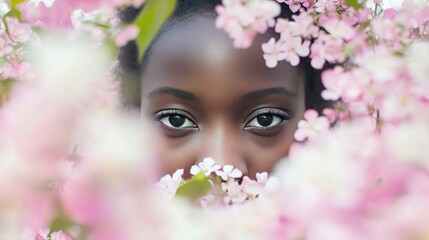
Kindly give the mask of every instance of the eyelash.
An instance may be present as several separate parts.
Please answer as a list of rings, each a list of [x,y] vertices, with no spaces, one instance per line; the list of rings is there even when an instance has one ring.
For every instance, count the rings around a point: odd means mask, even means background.
[[[275,128],[291,118],[289,114],[285,111],[280,109],[274,108],[262,108],[256,110],[250,114],[246,123],[243,130],[262,130]],[[198,130],[199,128],[196,122],[190,114],[185,111],[177,109],[170,109],[166,110],[162,110],[156,113],[155,114],[155,120],[161,124],[166,128],[173,130],[183,131],[188,130]],[[258,117],[265,116],[263,115],[275,117],[270,119],[271,121],[269,126],[262,126],[257,119]],[[180,126],[173,126],[170,117],[179,116],[184,118]],[[254,121],[253,126],[249,125]],[[168,117],[165,121],[162,120]],[[275,125],[272,125],[274,121]],[[258,123],[261,126],[257,126]],[[184,125],[186,127],[180,127]]]
[[[168,128],[176,130],[187,129],[198,129],[198,125],[196,123],[190,115],[190,114],[185,111],[177,109],[169,109],[167,110],[162,110],[155,113],[155,120],[163,125]],[[171,117],[172,116],[180,116],[184,118],[185,118],[185,124],[187,120],[190,123],[194,125],[191,127],[179,127],[169,126],[165,123],[162,120],[167,117]],[[169,121],[170,119],[166,120]]]
[[[276,127],[280,125],[286,121],[290,120],[291,118],[290,114],[283,110],[275,108],[260,108],[262,109],[258,109],[251,113],[245,126],[244,129],[268,129]],[[248,125],[259,117],[264,115],[270,115],[279,118],[279,122],[273,126],[268,126],[264,127],[264,126],[259,127],[255,126],[250,126]]]

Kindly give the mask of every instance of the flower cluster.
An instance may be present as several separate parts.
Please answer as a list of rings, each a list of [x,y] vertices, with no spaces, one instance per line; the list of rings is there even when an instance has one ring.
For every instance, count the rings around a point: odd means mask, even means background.
[[[191,179],[184,179],[185,169],[159,179],[154,148],[144,121],[119,106],[118,88],[107,74],[113,62],[109,40],[115,40],[120,47],[139,32],[132,26],[119,35],[113,34],[115,28],[103,25],[112,23],[111,18],[100,13],[125,3],[140,5],[143,1],[32,1],[0,1],[0,239],[46,240],[179,239],[349,239],[427,239],[429,235],[429,162],[426,151],[429,141],[429,65],[426,59],[429,54],[429,6],[426,1],[406,0],[399,9],[383,8],[383,1],[351,1],[301,0],[270,1],[266,0],[231,0],[218,7],[218,26],[226,30],[236,42],[237,47],[247,47],[255,35],[273,27],[278,36],[261,46],[268,68],[284,60],[296,66],[302,57],[310,56],[313,67],[320,68],[327,62],[338,65],[323,72],[322,79],[325,89],[321,97],[336,102],[336,108],[323,110],[323,116],[311,109],[306,111],[294,136],[299,141],[290,148],[288,157],[280,161],[270,177],[265,173],[257,173],[254,181],[232,165],[219,166],[213,159],[208,158],[190,168]],[[45,17],[55,19],[54,24],[68,29],[60,19],[73,15],[74,7],[83,9],[76,16],[75,27],[98,25],[106,35],[97,38],[82,31],[44,34],[46,28],[51,28]],[[282,5],[290,8],[295,14],[290,18],[276,18]],[[34,8],[49,9],[39,19]]]
[[[429,66],[422,58],[429,53],[427,48],[428,32],[428,5],[423,1],[405,1],[400,9],[388,8],[383,9],[383,1],[332,1],[304,0],[284,1],[277,0],[280,6],[289,8],[294,14],[288,18],[277,16],[275,25],[271,26],[278,35],[262,45],[263,55],[267,66],[271,68],[276,67],[279,61],[286,61],[295,66],[299,64],[302,57],[310,57],[313,68],[322,69],[326,62],[337,66],[325,70],[322,75],[322,82],[326,89],[321,93],[324,100],[337,102],[335,109],[326,109],[324,113],[331,123],[359,118],[370,118],[379,132],[383,124],[407,120],[413,112],[423,111],[428,100],[428,86],[427,79]],[[239,39],[233,29],[224,27],[235,22],[231,16],[238,17],[242,15],[239,6],[232,7],[228,1],[224,1],[224,10],[219,13],[218,21],[228,22],[217,26],[228,32],[235,41]],[[305,140],[310,122],[301,122],[295,138],[300,141]],[[243,7],[254,1],[238,1],[238,5]],[[320,120],[323,124],[323,130],[327,124],[325,120]],[[248,43],[255,37],[253,34]]]
[[[275,23],[274,18],[279,15],[281,10],[278,4],[270,0],[252,0],[248,1],[234,0],[222,2],[225,4],[217,6],[216,10],[219,15],[216,21],[216,26],[225,30],[234,41],[234,46],[240,48],[246,48],[250,46],[255,36],[259,33],[265,33],[269,27],[273,27]]]
[[[251,179],[247,176],[243,176],[243,173],[238,169],[231,165],[225,165],[222,167],[216,164],[214,160],[210,158],[206,158],[198,164],[191,167],[190,173],[195,176],[202,175],[211,185],[210,191],[202,196],[198,199],[199,203],[204,207],[213,206],[223,206],[227,205],[240,204],[258,197],[265,192],[265,188],[274,188],[276,183],[276,179],[272,177],[268,178],[268,173],[256,173],[256,181]],[[188,183],[182,178],[184,171],[183,169],[179,169],[172,175],[167,175],[161,178],[161,179],[156,185],[168,198],[172,198],[181,186]]]
[[[12,80],[20,80],[25,81],[34,78],[34,74],[31,66],[24,58],[25,51],[23,45],[29,41],[33,34],[32,28],[29,24],[20,22],[16,18],[3,15],[0,14],[1,17],[0,22],[0,59],[2,59],[3,65],[0,69],[0,81]],[[1,97],[1,90],[0,95]]]

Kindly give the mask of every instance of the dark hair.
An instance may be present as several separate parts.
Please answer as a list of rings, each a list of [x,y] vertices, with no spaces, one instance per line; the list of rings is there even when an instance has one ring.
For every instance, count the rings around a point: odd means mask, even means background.
[[[172,28],[178,23],[186,21],[191,21],[199,16],[216,18],[215,6],[222,4],[221,0],[177,0],[177,5],[173,14],[163,26],[146,51],[143,59],[140,64],[138,60],[138,51],[135,42],[130,42],[120,50],[119,57],[122,87],[125,104],[138,106],[140,103],[140,76],[151,54],[152,47],[157,40],[167,31]],[[321,92],[323,88],[320,77],[321,71],[311,67],[310,58],[302,58],[299,66],[306,73],[305,94],[306,108],[314,108],[320,112],[330,104],[321,98]],[[119,13],[120,20],[125,23],[129,23],[134,21],[140,9],[128,8]],[[288,5],[281,3],[282,9],[280,17],[290,19],[292,15]]]

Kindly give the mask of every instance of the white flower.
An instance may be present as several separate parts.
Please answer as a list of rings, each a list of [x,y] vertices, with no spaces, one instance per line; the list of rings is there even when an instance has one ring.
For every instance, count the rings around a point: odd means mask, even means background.
[[[221,167],[215,163],[215,161],[211,158],[204,158],[202,162],[198,163],[198,165],[195,165],[191,167],[190,173],[193,175],[199,174],[199,173],[203,172],[205,176],[209,176],[211,173],[216,171],[220,169]]]
[[[156,187],[158,188],[170,198],[172,198],[175,194],[180,184],[183,180],[182,176],[184,172],[184,170],[182,169],[178,169],[172,176],[170,175],[166,175],[160,179],[160,181],[156,183]]]
[[[267,182],[268,178],[268,174],[267,172],[263,172],[261,173],[256,173],[256,178],[258,183],[265,184]]]
[[[222,170],[216,171],[216,174],[221,177],[224,181],[227,181],[229,177],[230,178],[238,178],[242,177],[243,174],[242,173],[240,170],[231,165],[224,165]]]
[[[34,4],[36,8],[37,6],[38,8],[38,5],[42,2],[46,7],[50,8],[56,0],[30,0],[28,4]]]
[[[247,193],[244,191],[243,186],[238,183],[238,182],[231,178],[226,183],[222,183],[221,186],[222,190],[227,194],[224,198],[225,205],[226,204],[240,204],[244,202],[248,197]]]

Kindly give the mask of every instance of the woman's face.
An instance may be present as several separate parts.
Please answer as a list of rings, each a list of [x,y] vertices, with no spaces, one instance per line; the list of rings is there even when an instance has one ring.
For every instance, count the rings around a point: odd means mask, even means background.
[[[198,18],[184,23],[179,23],[163,34],[153,47],[142,77],[142,113],[153,120],[157,135],[163,146],[158,155],[163,173],[171,173],[183,167],[187,173],[190,167],[206,157],[211,157],[220,165],[230,164],[240,169],[246,175],[254,177],[257,172],[271,171],[276,162],[286,155],[290,145],[294,142],[293,134],[305,109],[305,77],[302,71],[284,62],[274,69],[267,68],[262,57],[261,43],[267,40],[267,36],[256,40],[250,49],[240,50],[234,48],[231,41],[224,32],[215,28],[214,19]]]

